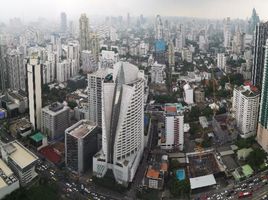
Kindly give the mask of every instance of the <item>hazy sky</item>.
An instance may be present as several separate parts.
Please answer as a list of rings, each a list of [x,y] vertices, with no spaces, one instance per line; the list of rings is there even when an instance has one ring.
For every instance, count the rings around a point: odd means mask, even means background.
[[[0,21],[4,21],[12,17],[20,17],[26,20],[32,19],[36,19],[39,17],[45,17],[51,19],[55,19],[59,18],[59,13],[63,11],[66,12],[68,17],[77,17],[80,13],[84,12],[89,15],[120,15],[125,16],[128,11],[132,15],[138,15],[142,14],[147,15],[156,15],[156,14],[172,16],[188,16],[208,18],[223,18],[229,16],[232,18],[246,18],[250,16],[252,11],[252,8],[255,7],[261,19],[268,19],[268,0],[0,0]]]

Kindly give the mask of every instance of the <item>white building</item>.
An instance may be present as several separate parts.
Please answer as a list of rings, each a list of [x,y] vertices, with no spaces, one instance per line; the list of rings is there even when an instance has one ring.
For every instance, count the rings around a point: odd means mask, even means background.
[[[164,83],[165,73],[165,65],[161,64],[158,64],[157,61],[151,66],[151,82],[154,83]]]
[[[41,125],[41,118],[42,98],[42,65],[41,65],[39,60],[34,58],[31,58],[28,63],[27,66],[27,70],[28,86],[27,84],[28,90],[29,109],[30,117],[30,121],[33,125],[34,129],[39,129],[40,131]]]
[[[72,65],[71,72],[70,76],[72,77],[78,74],[78,73],[80,66],[80,49],[79,42],[77,41],[71,41],[73,42],[69,42],[67,48],[67,58],[70,62],[71,60]]]
[[[43,65],[43,70],[42,68],[43,74],[43,84],[48,84],[54,82],[55,78],[55,63],[54,63],[51,61],[45,61]]]
[[[81,120],[67,129],[65,131],[65,165],[73,171],[79,174],[84,173],[91,166],[93,157],[97,151],[97,126],[93,124],[86,120]]]
[[[184,94],[183,92],[184,102],[188,104],[193,104],[194,102],[194,90],[189,84],[189,83],[188,83],[183,86]]]
[[[35,171],[35,166],[38,159],[39,158],[21,144],[16,140],[9,143],[5,144],[0,147],[1,149],[2,158],[9,167],[13,170],[15,174],[19,179],[21,185],[24,186],[33,180],[37,175]]]
[[[70,111],[69,107],[57,102],[43,108],[42,109],[42,121],[41,130],[49,139],[53,139],[58,138],[64,135],[64,133],[65,129],[69,127],[70,115],[69,113]]]
[[[235,88],[233,94],[233,105],[232,107],[234,116],[236,120],[238,129],[240,130],[240,134],[242,138],[247,138],[256,134],[257,128],[258,112],[259,106],[260,94],[258,91],[254,90],[248,86],[242,86]]]
[[[224,47],[226,48],[230,47],[231,43],[231,28],[230,19],[229,16],[225,22],[224,27]]]
[[[0,199],[4,198],[7,195],[11,193],[20,187],[19,182],[19,181],[16,177],[13,172],[6,164],[1,158],[0,161],[0,195]]]
[[[223,53],[218,53],[217,56],[217,67],[224,71],[226,71],[226,59],[227,61],[225,54]]]
[[[71,68],[72,64],[75,64],[70,60],[64,60],[61,62],[57,63],[57,71],[56,78],[57,82],[66,82],[71,76]]]
[[[100,69],[94,73],[88,74],[88,95],[89,115],[89,121],[96,124],[97,126],[101,127],[102,125],[102,87],[104,79],[110,74],[109,78],[110,77],[112,80],[112,75],[111,75],[113,71],[112,69],[107,68],[105,69]]]
[[[100,68],[111,68],[113,65],[119,61],[119,57],[118,50],[117,47],[115,51],[113,50],[102,50],[100,54]]]
[[[186,61],[190,63],[192,62],[192,52],[188,49],[190,48],[183,48],[182,51],[182,60]]]
[[[118,62],[114,67],[114,74],[112,82],[104,82],[103,86],[102,117],[102,150],[95,155],[93,159],[93,174],[98,177],[103,177],[106,173],[108,169],[112,170],[117,183],[126,185],[133,180],[134,177],[143,153],[144,145],[144,74],[139,71],[138,67],[126,62]]]
[[[93,72],[97,70],[98,68],[97,62],[94,57],[94,56],[91,51],[85,50],[81,52],[81,60],[82,64],[81,68],[84,72],[88,73],[89,72]]]
[[[165,107],[165,132],[164,134],[161,138],[159,144],[162,149],[178,149],[182,151],[184,147],[184,116],[177,109],[177,108],[176,104],[172,105],[173,104],[167,104]]]

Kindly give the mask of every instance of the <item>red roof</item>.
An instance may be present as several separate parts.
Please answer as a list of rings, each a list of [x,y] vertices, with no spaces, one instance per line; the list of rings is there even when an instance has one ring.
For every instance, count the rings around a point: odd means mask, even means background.
[[[166,106],[165,109],[166,112],[173,112],[171,113],[177,112],[177,108],[174,106]]]
[[[60,156],[56,153],[52,147],[49,146],[42,148],[40,151],[41,154],[48,160],[56,164],[57,162],[58,164],[61,160],[61,156]]]
[[[257,87],[253,85],[251,81],[245,81],[244,84],[246,86],[250,86],[250,89],[254,92],[258,92],[258,88]]]

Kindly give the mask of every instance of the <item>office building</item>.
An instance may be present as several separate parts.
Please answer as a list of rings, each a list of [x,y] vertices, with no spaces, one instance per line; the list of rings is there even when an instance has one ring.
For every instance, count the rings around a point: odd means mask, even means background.
[[[52,140],[63,136],[64,134],[65,129],[69,127],[70,120],[69,107],[65,106],[60,103],[56,102],[52,104],[43,108],[42,109],[42,123],[41,130],[47,137],[48,135],[48,139]]]
[[[112,74],[113,70],[108,68],[106,69],[100,69],[94,73],[88,74],[88,96],[89,116],[89,121],[96,124],[98,127],[102,127],[102,93],[103,83],[104,79],[112,79]]]
[[[39,158],[21,144],[16,140],[9,143],[5,144],[0,147],[1,149],[2,158],[8,166],[12,169],[14,173],[19,179],[21,186],[25,186],[30,182],[38,175],[35,171],[35,166]]]
[[[108,170],[112,172],[117,182],[120,184],[126,185],[133,180],[140,161],[142,157],[144,146],[144,74],[135,66],[127,62],[118,62],[114,67],[113,81],[105,82],[103,84],[102,109],[102,150],[95,155],[93,159],[93,174],[98,177],[103,177]]]
[[[82,14],[79,20],[79,39],[81,50],[81,51],[86,50],[90,50],[90,33],[89,20],[86,15],[87,14]]]
[[[261,97],[259,115],[258,125],[257,140],[258,142],[267,153],[268,151],[268,107],[268,41],[266,42],[265,51],[265,55],[264,64],[263,75],[262,84]]]
[[[266,41],[268,38],[268,22],[264,23],[259,23],[256,27],[254,34],[254,41],[253,48],[254,46],[253,57],[252,76],[251,80],[253,84],[254,85],[260,88],[261,88],[262,84],[262,79],[264,66],[265,60],[264,62],[265,56],[265,47]]]
[[[42,67],[44,67],[40,64],[40,60],[37,58],[31,58],[28,60],[27,67],[27,81],[28,97],[29,105],[30,121],[32,124],[35,131],[36,129],[40,130],[41,126],[41,118],[42,98]]]
[[[4,198],[7,195],[11,193],[20,187],[19,182],[19,181],[12,171],[2,159],[0,159],[0,199]]]
[[[97,148],[97,134],[99,130],[96,125],[94,125],[88,121],[86,120],[81,120],[75,124],[65,130],[65,163],[68,168],[75,172],[79,174],[83,173],[92,166],[92,159],[93,157],[96,153],[98,149]]]
[[[257,128],[258,112],[259,105],[260,95],[256,87],[248,85],[249,86],[244,86],[236,87],[233,92],[233,108],[232,108],[234,116],[236,120],[237,126],[240,132],[240,136],[243,138],[247,138],[256,135]]]

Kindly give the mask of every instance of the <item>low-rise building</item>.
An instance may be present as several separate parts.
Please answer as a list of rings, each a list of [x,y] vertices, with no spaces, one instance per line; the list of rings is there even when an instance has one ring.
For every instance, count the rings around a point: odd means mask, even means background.
[[[205,101],[205,92],[203,88],[198,88],[194,90],[194,95],[195,103],[204,103]]]
[[[19,182],[19,181],[16,176],[15,176],[13,172],[6,164],[1,158],[0,161],[0,199],[4,198],[7,195],[11,193],[20,187]]]
[[[24,186],[33,180],[37,175],[35,171],[35,166],[38,159],[39,158],[21,144],[16,140],[9,143],[5,144],[1,146],[1,150],[2,158],[9,167],[14,171],[15,175],[19,178],[20,182],[21,185]]]

